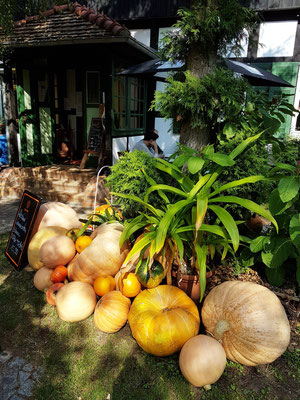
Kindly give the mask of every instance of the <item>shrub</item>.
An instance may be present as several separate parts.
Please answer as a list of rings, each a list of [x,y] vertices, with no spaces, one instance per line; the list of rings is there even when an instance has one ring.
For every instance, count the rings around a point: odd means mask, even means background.
[[[131,153],[127,153],[121,157],[115,165],[111,167],[111,173],[106,180],[111,191],[126,194],[134,195],[142,199],[143,199],[147,190],[150,186],[144,173],[145,172],[147,176],[153,179],[157,184],[162,183],[166,183],[167,175],[157,169],[154,163],[154,158],[141,151],[135,151]],[[121,204],[123,207],[123,215],[127,218],[134,218],[144,207],[129,199],[114,198],[115,204]],[[149,203],[155,207],[158,207],[161,202],[161,199],[158,194],[154,193],[149,198]]]

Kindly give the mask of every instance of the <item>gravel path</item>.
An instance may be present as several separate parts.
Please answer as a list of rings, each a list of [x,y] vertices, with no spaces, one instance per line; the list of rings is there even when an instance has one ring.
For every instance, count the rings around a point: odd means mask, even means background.
[[[11,354],[5,351],[0,353],[0,400],[24,400],[30,398],[32,395],[32,390],[35,383],[39,380],[42,375],[43,371],[41,367],[36,368],[29,363],[28,363],[23,359],[19,357],[15,357]]]

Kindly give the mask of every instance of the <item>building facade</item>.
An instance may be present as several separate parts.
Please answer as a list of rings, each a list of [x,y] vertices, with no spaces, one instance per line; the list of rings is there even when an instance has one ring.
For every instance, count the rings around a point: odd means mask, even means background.
[[[281,88],[267,87],[263,88],[269,95],[271,99],[273,95],[284,93],[289,95],[289,99],[296,109],[300,109],[300,84],[299,73],[300,51],[300,28],[299,24],[300,12],[300,0],[239,0],[242,5],[259,11],[261,18],[261,23],[257,28],[252,39],[252,45],[248,47],[248,42],[243,43],[243,50],[240,61],[253,64],[277,75],[292,84],[296,88]],[[189,7],[190,1],[152,1],[132,0],[128,1],[88,0],[88,5],[110,15],[126,25],[136,39],[155,49],[159,49],[161,36],[175,23],[177,10],[182,7]],[[150,120],[154,118],[153,124],[159,130],[163,148],[168,155],[175,149],[178,138],[172,131],[172,121],[164,120],[157,115],[153,116],[149,115]],[[281,125],[280,133],[281,137],[291,137],[300,139],[300,132],[296,123],[297,117],[287,116],[285,123]],[[116,148],[123,149],[128,141],[119,137],[114,143]],[[157,82],[156,89],[163,90],[164,83]],[[130,146],[139,138],[133,136],[129,138]]]

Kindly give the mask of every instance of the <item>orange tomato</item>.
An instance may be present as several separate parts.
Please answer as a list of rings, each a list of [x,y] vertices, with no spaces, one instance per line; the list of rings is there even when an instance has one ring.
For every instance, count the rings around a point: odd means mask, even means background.
[[[93,285],[95,293],[99,296],[102,296],[107,293],[115,289],[116,285],[115,281],[113,277],[109,275],[104,275],[99,277],[95,280]]]
[[[75,246],[78,253],[80,253],[87,247],[91,244],[92,240],[90,237],[91,236],[83,235],[79,237],[78,237],[75,243]]]
[[[134,273],[126,273],[124,276],[120,277],[118,282],[120,290],[124,296],[129,297],[135,297],[141,290],[141,285],[137,277]]]
[[[50,277],[50,280],[54,283],[56,283],[63,282],[66,278],[68,274],[67,268],[65,266],[61,265],[62,266],[57,266],[53,271]]]

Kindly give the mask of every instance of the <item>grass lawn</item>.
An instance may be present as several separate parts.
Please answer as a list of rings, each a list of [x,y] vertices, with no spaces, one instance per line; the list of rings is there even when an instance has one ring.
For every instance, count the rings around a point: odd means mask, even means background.
[[[212,390],[207,392],[203,389],[195,388],[187,382],[181,374],[178,364],[178,354],[169,357],[161,358],[147,354],[137,345],[131,334],[128,324],[116,334],[103,334],[95,327],[92,316],[80,323],[66,323],[59,319],[54,308],[46,303],[44,293],[37,291],[33,285],[33,272],[16,272],[3,255],[8,235],[0,235],[0,313],[1,351],[6,350],[26,359],[34,365],[43,367],[44,373],[39,385],[35,387],[33,399],[86,400],[103,400],[107,399],[118,400],[165,400],[214,399],[219,400],[300,399],[300,353],[296,351],[288,351],[272,364],[258,367],[245,367],[228,361],[224,374],[216,384],[212,385]]]

